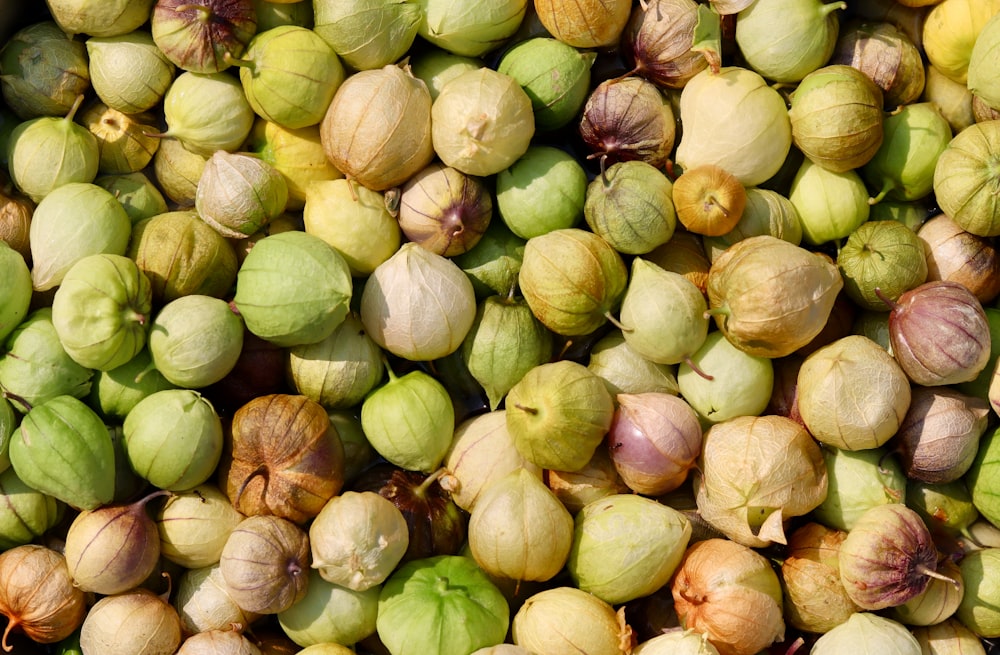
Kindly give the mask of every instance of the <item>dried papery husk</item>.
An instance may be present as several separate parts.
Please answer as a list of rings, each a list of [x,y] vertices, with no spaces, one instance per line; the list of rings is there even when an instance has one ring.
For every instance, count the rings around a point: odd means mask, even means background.
[[[584,106],[578,128],[581,136],[592,151],[591,157],[606,157],[609,163],[632,160],[639,160],[659,169],[665,165],[673,149],[676,133],[673,110],[669,101],[655,84],[637,76],[627,76],[602,81],[591,93]]]
[[[905,417],[899,427],[897,438],[901,459],[908,477],[930,483],[952,482],[963,476],[972,464],[977,452],[980,438],[985,432],[990,413],[990,404],[983,399],[966,395],[950,388],[915,386],[912,392],[912,401]]]
[[[456,351],[470,330],[475,318],[475,294],[470,281],[454,262],[413,243],[407,243],[373,271],[362,291],[360,317],[368,333],[379,346],[398,356],[415,361],[437,359]]]
[[[309,530],[312,565],[322,579],[359,592],[381,585],[403,558],[409,543],[407,523],[396,506],[375,492],[367,491],[361,492],[347,491],[330,499],[310,525]]]
[[[245,627],[251,626],[261,615],[241,609],[229,593],[221,572],[220,566],[217,562],[210,566],[185,569],[178,580],[173,602],[178,614],[183,632],[187,634],[194,634],[211,630],[225,629],[235,624]]]
[[[911,392],[908,378],[895,360],[872,340],[859,335],[851,335],[837,340],[806,357],[798,374],[798,409],[805,425],[816,439],[829,445],[848,450],[870,449],[883,445],[895,434],[910,405]]]
[[[81,627],[80,645],[83,652],[110,655],[134,655],[141,652],[147,655],[173,655],[183,640],[178,612],[162,598],[151,591],[141,588],[120,594],[103,597],[91,607]]]
[[[174,64],[155,44],[150,32],[137,29],[124,34],[102,37],[93,36],[86,41],[91,83],[96,94],[107,106],[126,114],[134,114],[151,110],[160,101],[174,78],[176,71]]]
[[[218,473],[224,482],[224,490],[236,509],[247,515],[273,515],[301,524],[318,514],[329,499],[339,492],[343,484],[343,446],[323,407],[304,396],[278,393],[257,397],[240,407],[232,417],[231,461],[224,461]]]
[[[136,587],[154,571],[160,555],[160,543],[156,525],[147,512],[146,506],[151,500],[170,493],[160,489],[129,505],[109,505],[79,513],[70,525],[66,535],[65,554],[69,574],[80,589],[106,595],[121,593]]]
[[[906,602],[891,609],[891,614],[895,619],[908,626],[926,626],[940,623],[954,614],[964,596],[964,584],[958,564],[949,559],[943,559],[938,565],[937,572],[948,579],[932,578],[923,592]]]
[[[928,267],[928,280],[950,280],[966,286],[984,305],[993,301],[1000,292],[1000,275],[995,274],[1000,268],[1000,254],[992,240],[971,233],[963,229],[945,214],[940,214],[929,219],[921,225],[917,233],[924,245]]]
[[[910,228],[896,221],[867,221],[852,232],[837,254],[837,264],[844,282],[844,292],[853,301],[864,309],[885,311],[886,307],[874,290],[879,289],[888,297],[896,297],[906,291],[922,284],[928,279],[928,264],[923,242]]]
[[[373,190],[382,191],[402,184],[433,159],[434,151],[431,135],[431,100],[426,85],[402,67],[388,64],[383,68],[359,72],[348,77],[336,92],[320,125],[321,141],[328,157],[337,169],[348,177]]]
[[[974,234],[985,237],[1000,235],[1000,203],[995,192],[1000,185],[1000,179],[995,170],[995,161],[1000,151],[1000,120],[991,120],[974,124],[956,134],[937,159],[933,180],[933,190],[941,211],[946,214],[962,228]]]
[[[752,547],[762,547],[775,543],[785,543],[784,525],[790,518],[808,513],[821,503],[827,496],[827,470],[819,447],[803,426],[787,418],[778,416],[736,417],[713,425],[704,433],[702,450],[698,460],[699,475],[694,477],[694,487],[700,516],[737,543]]]
[[[608,313],[617,306],[626,288],[627,270],[620,254],[601,238],[592,232],[575,227],[552,231],[528,240],[518,278],[521,293],[537,318],[554,333],[566,336],[578,336],[592,333],[606,322]]]
[[[836,297],[844,284],[838,270],[827,260],[801,247],[768,235],[747,238],[733,245],[716,260],[709,273],[707,292],[711,311],[719,328],[733,344],[753,355],[775,358],[790,354],[813,339],[825,325]]]
[[[863,609],[872,611],[903,604],[923,592],[932,576],[938,576],[938,555],[930,532],[916,512],[901,504],[893,503],[873,507],[865,512],[851,528],[840,549],[840,569],[841,579],[850,598]]]
[[[1000,119],[1000,110],[989,105],[979,95],[972,95],[972,109],[975,120],[978,123]]]
[[[690,522],[682,513],[654,500],[627,493],[610,495],[587,504],[575,515],[572,545],[566,567],[576,587],[588,592],[613,605],[618,605],[656,592],[668,583],[681,561],[690,540],[692,529]],[[641,541],[635,537],[642,533]]]
[[[906,627],[896,621],[868,612],[859,612],[852,615],[845,622],[822,635],[813,646],[811,652],[817,655],[830,655],[853,652],[862,652],[867,649],[876,652],[897,655],[917,655],[923,653],[915,638]]]
[[[468,532],[470,550],[477,563],[489,574],[513,580],[547,581],[553,578],[565,567],[574,539],[573,516],[533,470],[518,468],[486,486],[471,511]]]
[[[48,20],[29,24],[15,32],[0,51],[0,87],[7,105],[21,121],[43,116],[57,116],[66,114],[81,93],[85,93],[90,83],[87,57],[84,42],[68,37],[54,21]]]
[[[527,459],[540,467],[573,472],[585,466],[601,443],[611,424],[614,409],[613,400],[600,378],[580,364],[567,359],[535,366],[508,393],[506,408],[507,427],[519,452]]]
[[[229,536],[220,559],[221,573],[230,595],[243,610],[263,614],[275,614],[290,607],[304,596],[308,586],[308,572],[311,560],[308,533],[290,521],[276,516],[250,516],[240,523]]]
[[[398,219],[401,230],[408,240],[417,243],[440,256],[451,257],[464,253],[476,245],[492,219],[493,202],[484,183],[478,178],[437,162],[433,162],[408,180],[401,190]]]
[[[539,21],[552,36],[572,46],[579,48],[598,48],[612,45],[618,42],[630,15],[632,3],[627,0],[614,0],[610,2],[598,0],[586,0],[582,2],[562,0],[538,0],[534,5]]]
[[[737,242],[752,236],[769,235],[799,246],[802,239],[802,226],[796,209],[789,199],[773,190],[758,188],[745,189],[746,197],[746,204],[739,221],[729,232],[718,236],[702,238],[706,254],[711,261],[715,260],[730,246]]]
[[[204,74],[185,71],[177,77],[166,92],[163,101],[163,116],[168,130],[159,136],[176,138],[189,150],[209,158],[216,150],[235,151],[243,144],[251,130],[255,117],[238,80],[233,75],[218,73]]]
[[[629,21],[623,32],[622,45],[628,61],[634,65],[634,72],[662,87],[680,89],[691,78],[709,65],[703,53],[693,50],[695,31],[699,19],[698,6],[693,0],[657,0],[634,8]],[[731,10],[726,13],[736,13]]]
[[[12,189],[8,192],[0,190],[0,241],[4,242],[13,250],[19,253],[30,268],[32,263],[29,238],[31,218],[35,208],[35,203],[25,196]]]
[[[591,655],[623,655],[631,649],[631,629],[625,623],[623,616],[617,615],[613,607],[598,597],[574,587],[566,586],[557,586],[536,593],[526,599],[513,618],[511,625],[513,643],[533,653],[549,653],[556,655],[585,652]]]
[[[445,164],[469,175],[490,176],[506,169],[527,151],[535,131],[534,115],[530,97],[513,77],[487,68],[480,68],[458,75],[444,86],[432,106],[433,150]]]
[[[471,655],[530,655],[529,651],[519,646],[511,644],[500,644],[475,650]]]
[[[210,483],[204,483],[188,491],[177,493],[168,498],[156,512],[154,517],[160,540],[160,552],[164,558],[188,569],[203,568],[217,563],[230,533],[245,517],[233,508],[228,498],[218,487]]]
[[[612,495],[628,493],[630,490],[616,470],[614,463],[607,448],[599,447],[585,466],[575,471],[563,471],[551,469],[545,471],[545,480],[548,486],[574,516],[587,504]]]
[[[420,7],[414,4],[401,2],[385,2],[381,0],[355,0],[348,2],[333,0],[319,0],[314,3],[314,31],[324,39],[347,65],[356,70],[377,69],[399,60],[410,48],[416,36],[421,17]]]
[[[869,22],[854,20],[844,26],[828,64],[838,64],[849,65],[866,74],[882,90],[885,108],[890,110],[917,100],[925,89],[925,70],[921,52],[904,31],[889,21]]]
[[[985,313],[979,300],[964,286],[956,282],[934,281],[923,284],[900,295],[894,302],[887,298],[891,311],[889,321],[890,337],[895,359],[913,382],[927,386],[938,386],[974,380],[988,363],[990,355],[990,332]]]
[[[197,73],[213,74],[226,69],[231,65],[227,57],[240,57],[257,30],[256,14],[251,0],[199,0],[193,3],[186,0],[158,0],[150,17],[150,27],[155,45],[179,68]]]
[[[669,241],[643,255],[643,258],[657,265],[666,270],[679,273],[692,282],[703,294],[707,292],[707,284],[711,262],[702,241],[702,237],[679,227]]]
[[[68,637],[82,624],[88,608],[84,591],[74,585],[67,569],[64,556],[57,551],[40,545],[26,544],[5,550],[0,556],[0,612],[7,619],[2,641],[3,650],[10,653],[15,645],[7,643],[9,636],[19,630],[35,643],[52,644]]]
[[[239,632],[231,629],[215,629],[188,636],[177,651],[176,655],[260,655],[261,651],[256,645]]]
[[[496,409],[511,388],[533,367],[549,361],[553,353],[553,334],[540,323],[523,299],[492,296],[482,301],[477,308],[476,318],[461,348],[462,358],[471,374],[486,392],[491,409]]]
[[[815,70],[804,77],[792,95],[789,113],[792,129],[793,143],[813,162],[829,170],[842,172],[862,166],[873,157],[883,141],[883,98],[881,90],[865,72],[845,64],[831,64]]]
[[[711,164],[699,166],[685,170],[673,183],[672,199],[678,219],[688,231],[705,236],[720,236],[732,230],[741,219],[747,200],[746,191],[737,178],[720,167]]]
[[[982,640],[968,628],[955,618],[951,617],[937,624],[913,628],[911,632],[916,639],[923,653],[931,655],[987,655]]]
[[[785,626],[782,616],[782,595],[778,577],[764,557],[748,547],[725,539],[712,538],[694,543],[688,548],[671,584],[674,606],[683,626],[707,634],[709,642],[723,655],[753,655],[771,644],[784,638]]]
[[[685,481],[701,450],[702,432],[697,413],[681,398],[665,393],[618,394],[615,398],[617,405],[614,417],[606,439],[612,460],[618,473],[631,490],[641,494],[657,496],[677,488]]]
[[[839,547],[847,535],[846,531],[831,529],[814,522],[809,522],[796,529],[789,537],[789,550],[780,567],[785,619],[792,627],[809,632],[824,633],[842,623],[860,609],[849,597],[840,580],[839,567]]]
[[[676,366],[655,364],[639,354],[628,344],[621,330],[612,330],[593,345],[589,352],[588,368],[602,379],[611,394],[629,393],[659,392],[677,395]]]
[[[157,130],[156,118],[150,113],[140,113],[126,114],[109,107],[102,102],[96,101],[84,108],[79,117],[79,121],[96,137],[99,155],[98,172],[102,174],[120,174],[140,171],[151,162],[162,140],[149,135]]]

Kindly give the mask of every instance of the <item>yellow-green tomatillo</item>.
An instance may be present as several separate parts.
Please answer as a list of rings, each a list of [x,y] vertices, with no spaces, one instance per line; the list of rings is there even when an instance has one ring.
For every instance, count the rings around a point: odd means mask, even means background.
[[[312,3],[315,17],[314,31],[328,43],[347,65],[356,70],[376,69],[395,62],[404,56],[413,44],[422,16],[419,6],[415,3],[383,0],[316,0]]]
[[[220,418],[211,404],[197,392],[186,389],[169,389],[153,393],[137,403],[125,418],[123,423],[126,453],[134,471],[158,488],[173,491],[187,491],[205,482],[214,472],[222,453],[223,443],[223,431]]]
[[[193,389],[204,387],[219,381],[233,369],[242,349],[244,329],[242,318],[223,300],[205,295],[193,294],[175,299],[164,305],[155,316],[149,328],[148,345],[154,367],[170,382],[182,388]]]
[[[152,294],[149,281],[133,260],[121,255],[98,254],[82,258],[68,270],[53,299],[52,310],[53,325],[67,354],[83,366],[104,371],[119,367],[131,360],[146,344],[149,315],[152,307]]]
[[[125,34],[105,37],[92,37],[86,41],[91,82],[96,93],[106,105],[127,114],[139,113],[152,109],[163,97],[175,77],[176,67],[156,46],[150,33],[144,30],[136,30]]]
[[[361,407],[362,428],[373,448],[387,460],[404,469],[429,473],[438,468],[449,448],[455,425],[455,414],[450,396],[442,384],[426,373],[416,370],[397,378],[388,366],[389,379],[385,384],[371,392],[363,401]]]

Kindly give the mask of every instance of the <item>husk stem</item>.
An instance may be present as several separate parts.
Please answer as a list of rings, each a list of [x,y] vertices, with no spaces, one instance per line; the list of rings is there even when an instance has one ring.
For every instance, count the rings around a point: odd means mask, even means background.
[[[175,7],[175,11],[179,13],[194,10],[198,15],[196,19],[197,20],[203,23],[208,23],[213,17],[214,13],[210,7],[198,4],[184,4]]]
[[[82,104],[85,98],[84,94],[78,94],[75,99],[72,106],[67,114],[63,119],[68,123],[73,122],[75,116],[78,110]]]
[[[867,202],[871,206],[875,205],[881,201],[885,198],[887,194],[895,188],[895,184],[891,181],[887,181],[883,186],[877,195],[869,198]]]
[[[610,311],[604,312],[604,317],[615,327],[624,332],[633,332],[634,328],[629,327],[623,324],[612,315]]]
[[[960,589],[961,586],[958,580],[951,577],[930,569],[923,565],[919,565],[915,568],[917,572],[928,577],[951,583],[956,589]]]
[[[442,466],[427,476],[427,478],[413,491],[414,495],[423,498],[427,492],[429,488],[443,476],[447,474],[448,470]]]
[[[252,60],[233,57],[231,52],[227,50],[223,54],[223,61],[230,65],[246,68],[252,71],[256,71],[256,63]]]
[[[681,361],[690,368],[697,374],[704,379],[710,381],[714,380],[714,376],[708,374],[701,369],[695,364],[690,355],[685,355]]]
[[[3,397],[14,402],[23,407],[26,413],[32,410],[32,405],[24,398],[18,395],[8,391],[3,391],[2,394]]]
[[[899,309],[900,305],[896,302],[887,296],[882,291],[880,287],[875,287],[874,291],[875,295],[887,305],[890,309],[890,311],[895,311]]]

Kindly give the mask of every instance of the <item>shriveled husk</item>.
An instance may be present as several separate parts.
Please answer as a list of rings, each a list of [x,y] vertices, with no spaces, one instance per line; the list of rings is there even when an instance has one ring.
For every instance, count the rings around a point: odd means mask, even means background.
[[[887,21],[853,22],[845,25],[846,30],[841,33],[829,64],[845,64],[853,66],[870,77],[882,90],[886,108],[891,110],[899,106],[916,101],[924,90],[926,75],[921,51],[903,30]]]

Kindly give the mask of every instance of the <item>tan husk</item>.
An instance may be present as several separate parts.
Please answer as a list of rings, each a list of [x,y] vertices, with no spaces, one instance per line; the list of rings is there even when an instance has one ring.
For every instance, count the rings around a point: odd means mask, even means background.
[[[0,614],[7,616],[7,624],[3,632],[2,645],[4,651],[11,652],[13,645],[8,643],[9,634],[19,630],[34,642],[45,644],[55,643],[69,636],[82,624],[87,611],[85,592],[74,585],[67,568],[63,554],[41,545],[25,544],[0,553]]]
[[[135,655],[140,652],[146,655],[174,655],[182,640],[181,627],[177,611],[162,598],[148,589],[140,588],[135,590],[101,598],[89,611],[82,625],[80,635],[80,645],[83,652],[105,655]]]
[[[911,403],[896,436],[902,463],[907,477],[929,483],[951,482],[961,477],[970,467],[977,453],[980,438],[986,430],[991,411],[989,403],[981,398],[966,395],[947,387],[925,387],[913,386]]]
[[[629,18],[632,2],[627,0],[537,0],[534,4],[538,18],[544,27],[556,38],[577,48],[592,48],[612,45],[617,42]]]
[[[237,510],[247,515],[275,515],[300,524],[317,515],[327,501],[339,492],[343,484],[344,451],[343,445],[324,407],[302,395],[271,394],[256,397],[238,409],[233,416],[231,458],[224,461],[219,470],[220,484]]]
[[[308,585],[308,572],[311,560],[309,540],[306,532],[291,521],[273,516],[251,516],[243,521],[230,535],[220,559],[220,570],[230,595],[243,610],[263,614],[276,614],[290,607],[305,595]]]
[[[671,585],[675,609],[683,626],[707,633],[709,642],[719,650],[720,655],[754,655],[773,643],[784,638],[785,627],[782,615],[782,598],[779,580],[767,559],[752,549],[729,540],[713,538],[697,542],[688,549]]]
[[[923,223],[916,234],[924,243],[928,269],[928,281],[949,280],[966,286],[984,304],[992,302],[1000,292],[1000,276],[993,273],[1000,267],[1000,254],[993,240],[975,235],[963,229],[945,214],[939,214]]]
[[[182,574],[177,584],[173,604],[177,611],[184,634],[190,634],[224,628],[236,624],[247,627],[262,615],[242,610],[230,594],[221,573],[221,566],[217,563],[208,567],[187,569]]]
[[[407,70],[393,64],[382,68],[359,72],[348,77],[338,89],[320,126],[321,141],[329,159],[340,172],[373,190],[380,191],[400,185],[432,161],[434,154],[431,137],[431,97],[424,82],[416,78]]]

